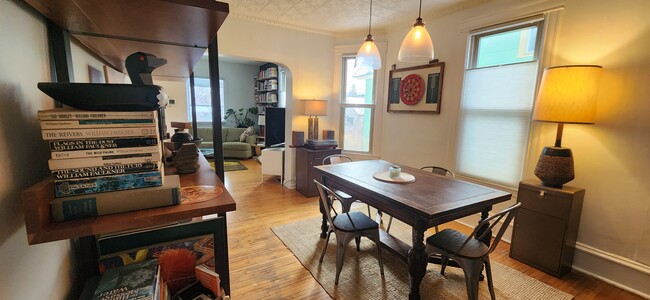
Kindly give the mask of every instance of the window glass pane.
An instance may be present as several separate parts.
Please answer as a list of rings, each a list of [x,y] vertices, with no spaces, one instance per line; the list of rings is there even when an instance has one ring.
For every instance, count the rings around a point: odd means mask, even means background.
[[[372,104],[373,102],[372,94],[373,88],[373,69],[366,66],[363,66],[359,68],[354,68],[355,60],[352,56],[352,58],[344,58],[344,63],[345,85],[343,88],[342,103],[351,104]]]
[[[345,107],[347,108],[342,109],[343,113],[343,144],[345,150],[365,152],[370,152],[370,142],[372,122],[372,113],[373,109],[371,108]]]
[[[478,51],[476,55],[476,68],[531,61],[535,59],[535,44],[537,36],[537,26],[522,28],[490,35],[482,36],[478,38]]]
[[[195,78],[195,96],[196,104],[197,122],[212,122],[212,118],[211,93],[210,83],[209,79],[205,78]],[[219,82],[220,86],[220,102],[222,117],[223,120],[224,109],[225,109],[224,105],[225,101],[224,96],[224,80],[220,78]],[[190,115],[189,118],[191,120],[191,101],[188,101],[188,107],[190,107],[188,111]]]

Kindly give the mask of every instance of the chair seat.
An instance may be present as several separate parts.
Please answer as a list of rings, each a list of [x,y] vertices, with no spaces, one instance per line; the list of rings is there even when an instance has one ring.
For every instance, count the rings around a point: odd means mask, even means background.
[[[458,253],[458,256],[466,258],[479,258],[488,254],[489,249],[487,245],[476,239],[470,239],[462,250],[459,253],[458,250],[468,238],[468,236],[462,233],[452,229],[445,229],[427,238],[426,243],[434,247],[449,253]]]
[[[378,228],[379,224],[378,224],[370,218],[364,214],[360,212],[350,212],[348,213],[343,213],[336,216],[333,221],[333,226],[338,230],[349,232],[354,232],[355,230],[359,231],[371,229]],[[354,224],[354,227],[349,220],[351,219]],[[348,218],[349,214],[350,218]]]

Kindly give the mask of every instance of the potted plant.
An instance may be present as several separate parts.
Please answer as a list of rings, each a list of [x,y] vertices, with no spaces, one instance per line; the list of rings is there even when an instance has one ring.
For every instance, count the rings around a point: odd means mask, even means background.
[[[237,128],[246,128],[255,125],[256,123],[251,117],[258,114],[258,107],[251,107],[247,109],[241,108],[236,111],[233,109],[227,109],[224,116],[224,122],[221,124],[226,125],[227,121],[228,122],[234,123]],[[249,118],[249,113],[251,116]]]

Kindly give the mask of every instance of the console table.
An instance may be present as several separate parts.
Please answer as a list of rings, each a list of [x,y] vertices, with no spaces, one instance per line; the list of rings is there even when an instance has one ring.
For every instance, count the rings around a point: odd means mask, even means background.
[[[302,147],[296,147],[296,190],[306,197],[314,197],[318,195],[318,192],[313,182],[314,178],[320,180],[320,176],[312,167],[321,165],[324,158],[330,155],[337,154],[341,154],[341,149],[330,149],[314,150]]]

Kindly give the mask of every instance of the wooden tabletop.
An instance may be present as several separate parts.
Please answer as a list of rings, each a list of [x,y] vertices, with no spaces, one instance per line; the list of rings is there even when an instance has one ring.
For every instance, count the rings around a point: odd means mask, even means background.
[[[181,186],[204,185],[211,185],[223,188],[224,192],[216,198],[208,201],[177,205],[102,216],[61,222],[53,222],[51,218],[50,205],[54,195],[53,181],[49,178],[44,180],[24,191],[22,195],[24,205],[26,229],[29,245],[34,244],[100,234],[114,233],[129,230],[162,225],[206,215],[224,213],[236,210],[236,203],[203,156],[199,156],[200,169],[196,173],[181,175]],[[175,174],[175,168],[165,168],[165,175]]]
[[[410,224],[409,217],[414,214],[424,219],[430,220],[432,225],[449,221],[457,218],[462,215],[466,215],[471,211],[476,211],[511,198],[511,194],[506,192],[450,177],[446,177],[422,170],[381,160],[367,160],[346,163],[318,166],[314,167],[321,175],[325,177],[328,185],[333,184],[334,188],[342,190],[347,193],[358,196],[360,200],[368,203],[396,217]],[[415,182],[409,183],[391,183],[378,180],[372,177],[374,173],[386,171],[393,165],[401,166],[401,171],[415,176]]]

